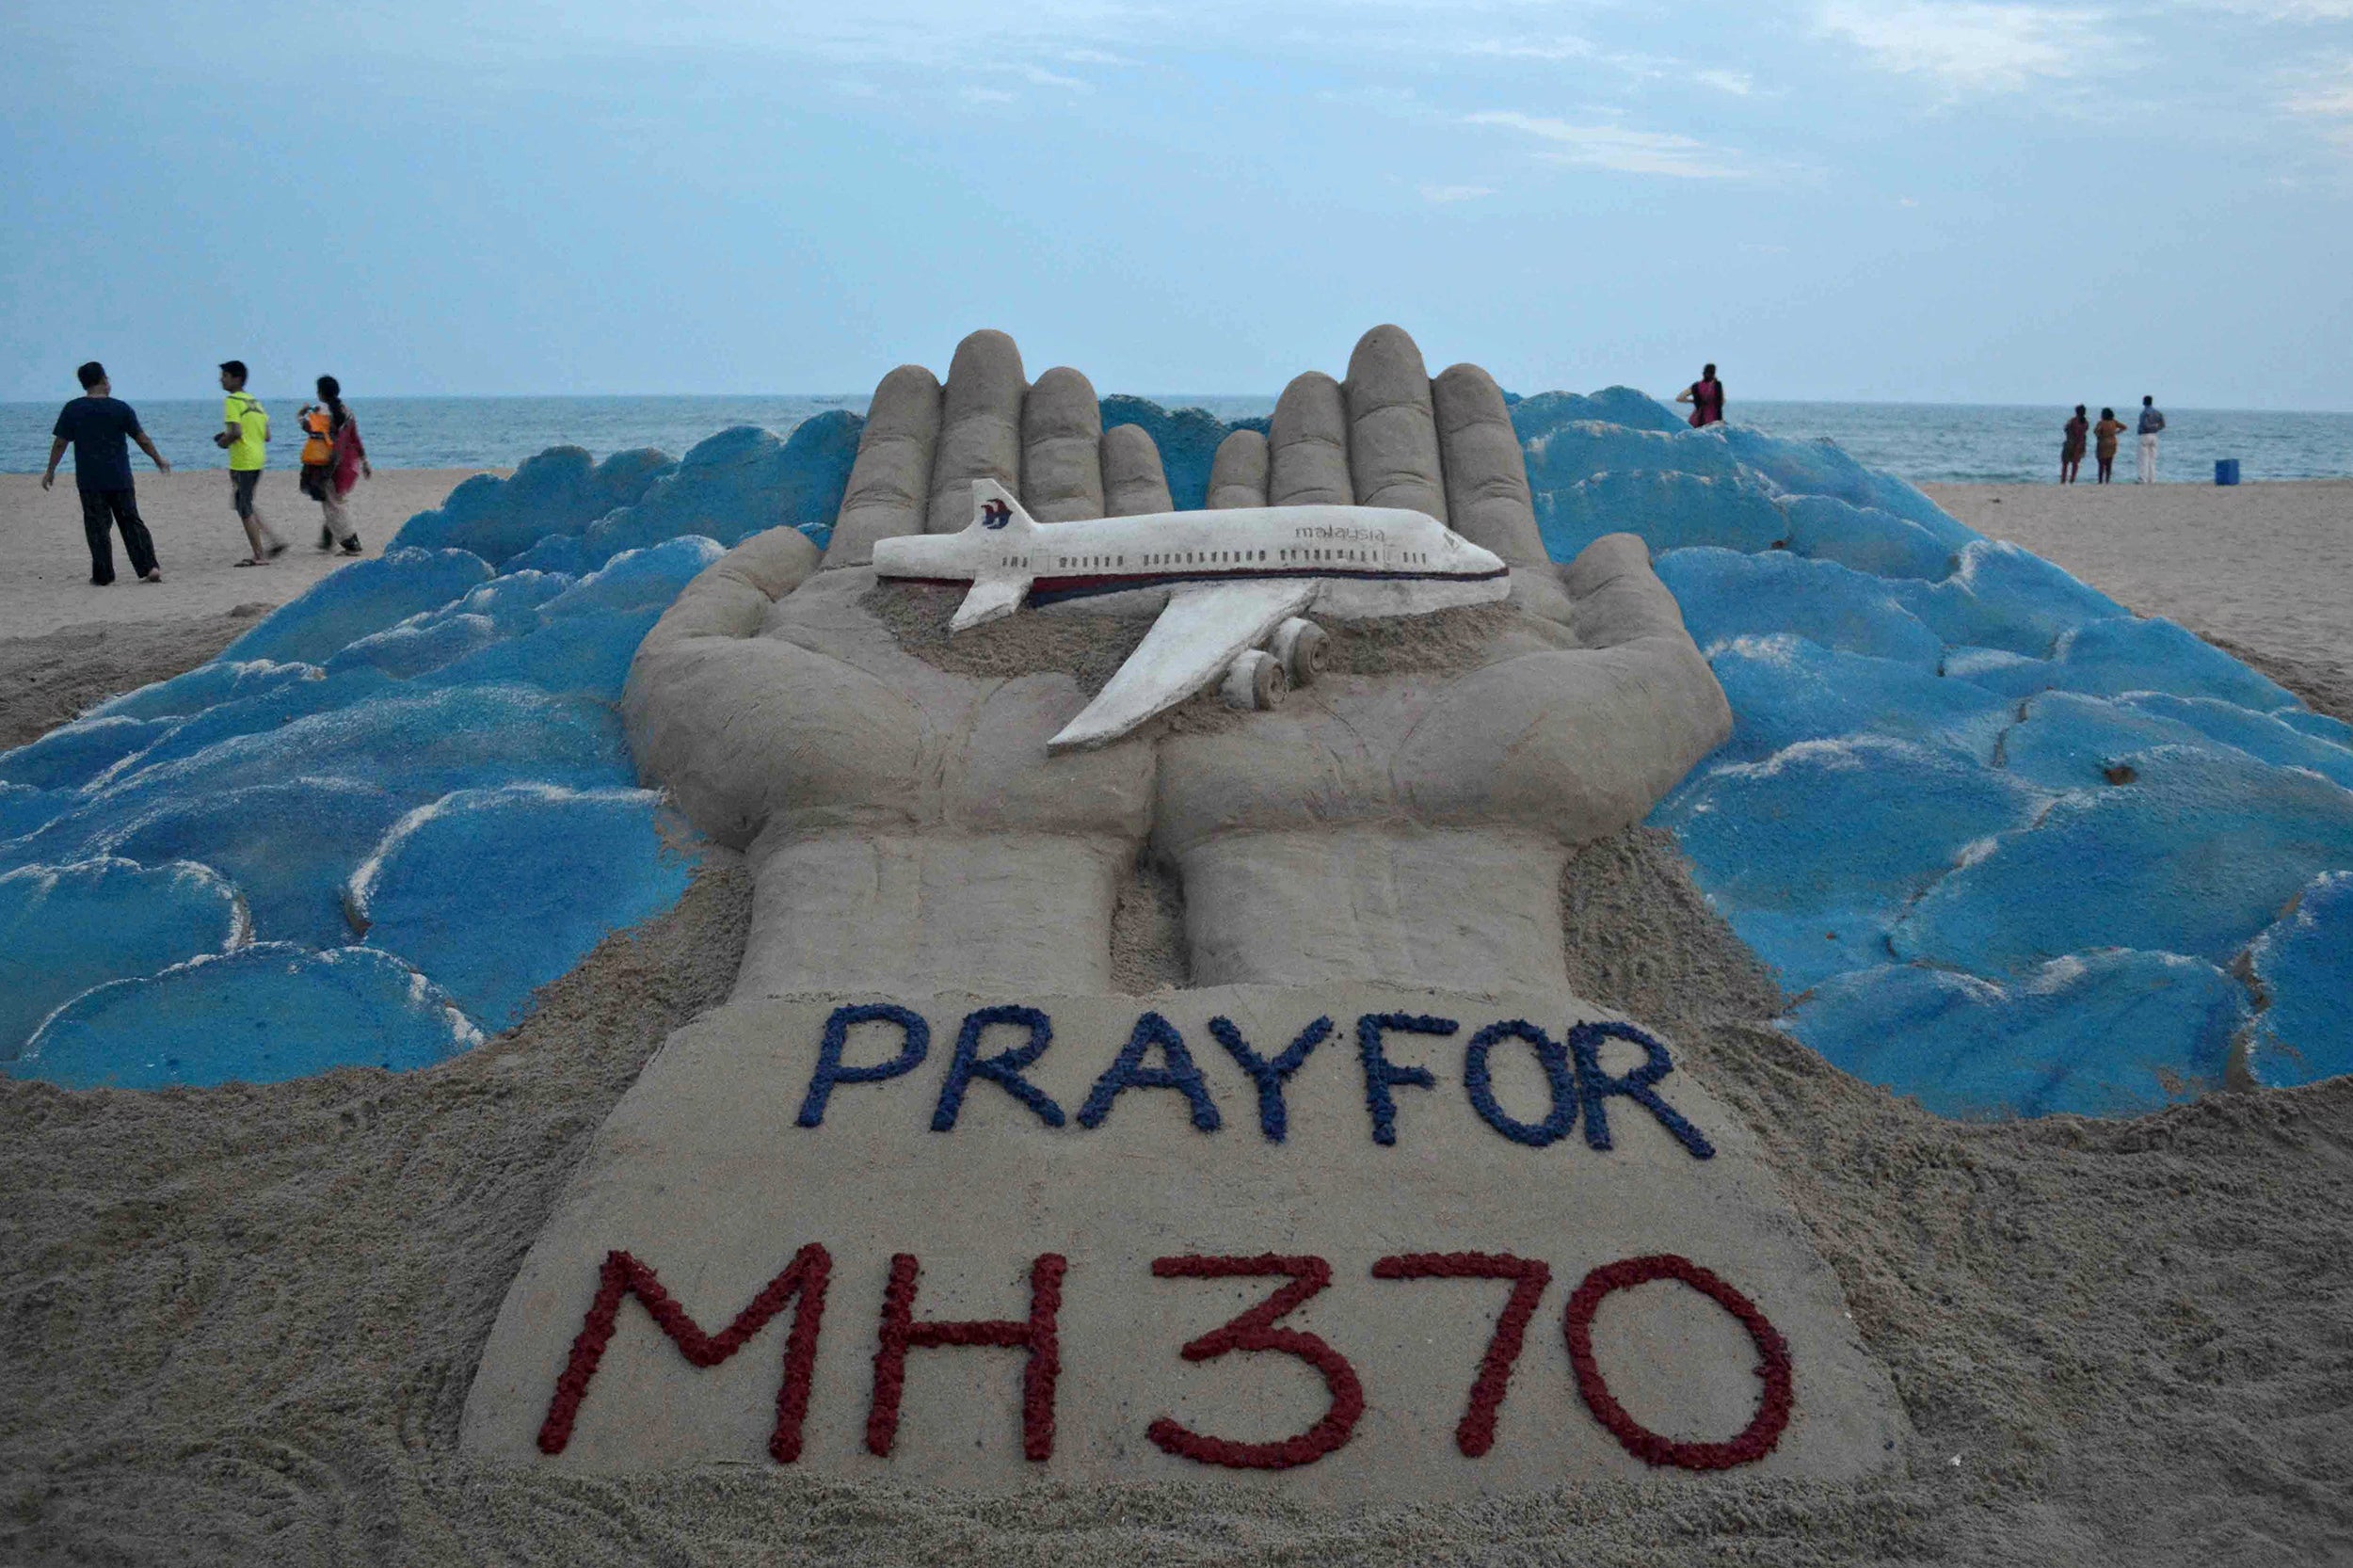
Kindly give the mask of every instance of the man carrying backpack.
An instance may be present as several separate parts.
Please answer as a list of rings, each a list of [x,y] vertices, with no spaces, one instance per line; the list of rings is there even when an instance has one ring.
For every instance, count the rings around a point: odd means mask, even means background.
[[[214,436],[215,445],[227,449],[232,488],[232,501],[250,547],[250,557],[233,563],[239,567],[257,567],[283,552],[287,547],[260,513],[255,492],[265,465],[265,444],[269,436],[268,417],[261,405],[245,392],[248,372],[242,360],[232,360],[219,365],[219,383],[224,392],[223,428]]]

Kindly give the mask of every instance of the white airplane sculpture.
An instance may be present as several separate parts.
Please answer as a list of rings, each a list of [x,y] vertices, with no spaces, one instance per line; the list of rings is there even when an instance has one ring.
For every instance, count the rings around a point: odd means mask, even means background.
[[[1507,563],[1421,513],[1406,509],[1320,504],[1163,513],[1038,524],[1000,483],[973,480],[974,520],[959,534],[885,537],[872,547],[877,574],[890,580],[972,585],[951,623],[952,634],[1009,616],[1026,603],[1039,608],[1077,601],[1108,612],[1160,610],[1154,627],[1095,699],[1048,744],[1049,752],[1105,745],[1224,677],[1224,696],[1238,708],[1272,709],[1290,685],[1309,682],[1321,665],[1325,634],[1299,613],[1314,608],[1342,619],[1412,616],[1505,599],[1511,589]]]

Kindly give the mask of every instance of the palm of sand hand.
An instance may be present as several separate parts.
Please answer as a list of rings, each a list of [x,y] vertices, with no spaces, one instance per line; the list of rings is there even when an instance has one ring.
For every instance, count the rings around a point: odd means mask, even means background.
[[[1383,327],[1359,343],[1345,384],[1313,374],[1287,388],[1267,436],[1237,432],[1216,455],[1211,507],[1323,503],[1405,506],[1431,514],[1513,566],[1513,605],[1449,678],[1335,677],[1236,727],[1133,737],[1100,751],[1048,758],[1044,743],[1085,703],[1066,674],[988,680],[952,674],[908,654],[866,606],[877,538],[964,527],[975,477],[1005,483],[1043,523],[1173,509],[1156,447],[1137,426],[1103,430],[1094,388],[1067,368],[1027,383],[1011,340],[978,332],[959,346],[945,388],[920,367],[901,367],[879,385],[824,564],[796,533],[761,535],[699,578],[642,648],[623,706],[643,775],[669,785],[699,826],[749,851],[760,888],[741,991],[973,985],[1080,992],[1108,989],[1110,921],[1118,881],[1147,836],[1184,877],[1195,980],[1298,980],[1356,975],[1457,984],[1543,978],[1560,968],[1557,878],[1568,846],[1633,821],[1724,732],[1724,702],[1636,540],[1603,540],[1563,577],[1545,555],[1502,394],[1481,370],[1458,365],[1432,382],[1410,338]]]
[[[1537,528],[1520,447],[1500,392],[1482,370],[1463,364],[1429,379],[1417,349],[1401,329],[1381,327],[1359,341],[1345,383],[1303,376],[1284,392],[1263,446],[1239,434],[1221,451],[1212,504],[1353,503],[1423,510],[1513,566],[1514,609],[1449,673],[1326,678],[1249,725],[1161,740],[1154,846],[1184,877],[1194,980],[1205,983],[1375,978],[1480,989],[1560,975],[1559,877],[1569,848],[1633,823],[1728,731],[1728,708],[1636,537],[1600,540],[1564,572],[1547,558]]]

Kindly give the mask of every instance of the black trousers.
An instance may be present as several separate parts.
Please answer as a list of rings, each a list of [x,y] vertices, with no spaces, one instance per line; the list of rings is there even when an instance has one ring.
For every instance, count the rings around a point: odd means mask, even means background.
[[[109,527],[119,527],[133,573],[141,578],[158,568],[152,537],[137,510],[134,489],[126,488],[121,489],[80,492],[87,538],[91,557],[91,582],[98,586],[113,583],[115,574]]]

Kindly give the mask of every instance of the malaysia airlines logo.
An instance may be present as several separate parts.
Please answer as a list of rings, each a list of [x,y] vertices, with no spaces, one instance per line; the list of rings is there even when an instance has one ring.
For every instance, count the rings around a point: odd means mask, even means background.
[[[981,520],[984,527],[992,531],[1004,529],[1010,522],[1011,509],[1002,499],[992,499],[984,504]]]

